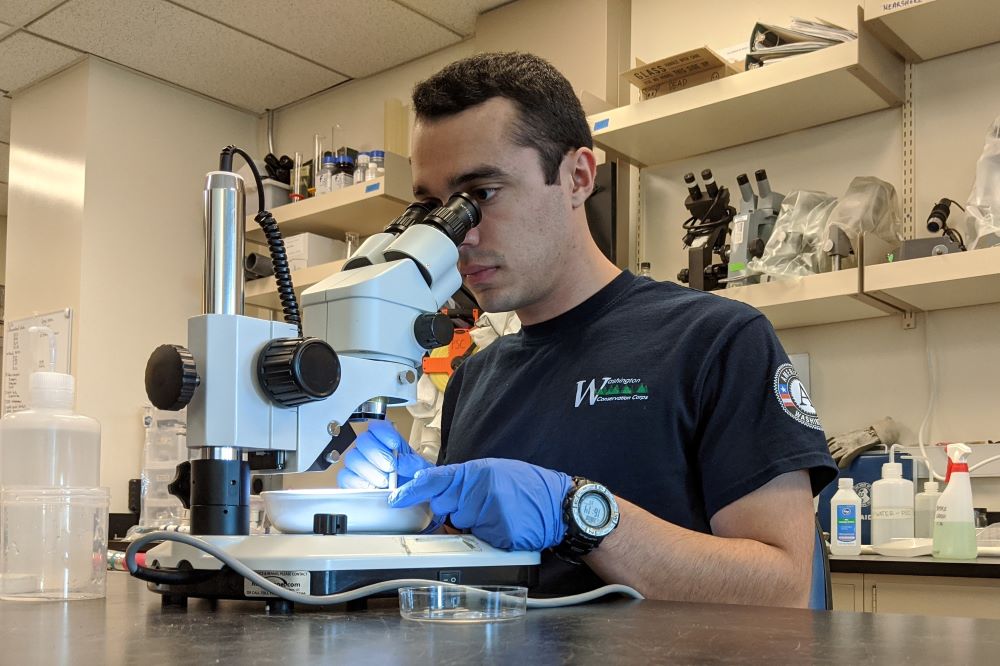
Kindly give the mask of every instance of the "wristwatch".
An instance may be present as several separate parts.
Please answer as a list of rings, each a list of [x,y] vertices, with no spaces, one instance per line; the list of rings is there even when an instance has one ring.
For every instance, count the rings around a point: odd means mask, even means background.
[[[552,549],[562,559],[575,564],[581,564],[580,558],[595,549],[616,527],[619,521],[619,509],[613,494],[603,485],[581,477],[573,477],[574,486],[569,492],[563,502],[563,512],[567,530],[563,540]]]

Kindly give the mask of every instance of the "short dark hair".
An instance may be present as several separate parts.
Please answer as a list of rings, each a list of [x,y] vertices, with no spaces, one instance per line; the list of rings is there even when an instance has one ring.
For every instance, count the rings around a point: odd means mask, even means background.
[[[593,148],[593,141],[583,109],[568,80],[546,60],[532,54],[512,52],[480,54],[452,63],[428,79],[417,84],[412,94],[417,119],[436,119],[453,115],[496,97],[508,98],[516,105],[521,119],[513,128],[513,140],[520,146],[535,148],[539,154],[547,185],[558,183],[560,165],[567,152],[582,147]]]

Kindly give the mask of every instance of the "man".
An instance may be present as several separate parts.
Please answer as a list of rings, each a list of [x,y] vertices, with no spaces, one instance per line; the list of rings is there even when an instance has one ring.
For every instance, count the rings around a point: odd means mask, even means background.
[[[388,424],[375,423],[348,454],[338,482],[345,487],[385,487],[397,450],[400,488],[389,500],[398,507],[428,500],[434,512],[497,547],[543,550],[540,591],[574,593],[608,583],[626,583],[651,598],[797,606],[807,605],[815,533],[812,497],[837,475],[818,421],[805,399],[788,393],[796,375],[765,317],[752,308],[730,300],[622,272],[600,253],[589,232],[583,205],[594,187],[595,159],[585,117],[569,83],[545,61],[527,54],[482,54],[452,64],[414,89],[415,123],[412,157],[414,193],[418,199],[445,201],[457,189],[472,194],[482,206],[482,220],[459,247],[461,274],[486,311],[516,311],[524,327],[470,358],[453,376],[445,396],[439,467],[420,460]],[[573,476],[603,484],[613,496],[587,486],[589,505],[589,518],[572,505],[586,484]],[[585,532],[590,518],[610,533],[601,539]],[[616,526],[611,524],[615,502],[621,514]]]

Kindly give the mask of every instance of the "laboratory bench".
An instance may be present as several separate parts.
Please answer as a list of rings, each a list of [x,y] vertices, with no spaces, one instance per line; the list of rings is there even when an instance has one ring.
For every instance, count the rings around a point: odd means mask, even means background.
[[[704,663],[955,664],[992,663],[1000,650],[1000,621],[965,618],[942,619],[923,616],[833,612],[619,599],[564,609],[529,610],[526,618],[503,623],[450,625],[407,622],[389,602],[366,611],[338,612],[305,608],[285,616],[265,615],[260,603],[190,601],[187,609],[161,608],[160,597],[123,572],[110,572],[106,599],[69,602],[0,602],[0,640],[3,663],[46,664],[265,664],[352,663],[364,664],[529,664]]]
[[[979,558],[975,560],[936,560],[930,557],[887,557],[877,555],[831,556],[830,562],[834,610],[861,611],[872,613],[915,613],[938,616],[956,616],[1000,620],[1000,558]]]

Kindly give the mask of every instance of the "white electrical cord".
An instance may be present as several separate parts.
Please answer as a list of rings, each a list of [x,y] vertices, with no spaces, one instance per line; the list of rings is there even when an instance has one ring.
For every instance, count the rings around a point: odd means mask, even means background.
[[[242,576],[266,591],[292,602],[310,605],[325,605],[340,604],[408,586],[442,586],[443,582],[424,579],[399,579],[377,583],[352,590],[328,595],[308,595],[285,589],[265,578],[239,560],[213,545],[191,535],[177,532],[151,532],[143,535],[131,543],[126,552],[126,566],[133,575],[139,567],[136,561],[136,555],[140,547],[152,541],[172,541],[189,545],[214,557]],[[613,593],[620,593],[640,600],[644,598],[639,592],[625,585],[608,585],[588,592],[569,596],[543,599],[527,598],[527,608],[551,608],[567,606],[588,602]],[[488,593],[473,586],[461,586],[467,591]]]
[[[929,313],[924,316],[926,332],[925,346],[930,387],[929,388],[929,397],[927,409],[923,420],[918,431],[918,443],[922,457],[932,480],[946,481],[946,477],[936,472],[933,468],[925,448],[930,419],[936,403],[938,376],[937,378],[937,365],[929,342],[934,338],[931,331],[931,317]],[[980,461],[968,468],[970,473],[983,466],[1000,459],[1000,454]]]

